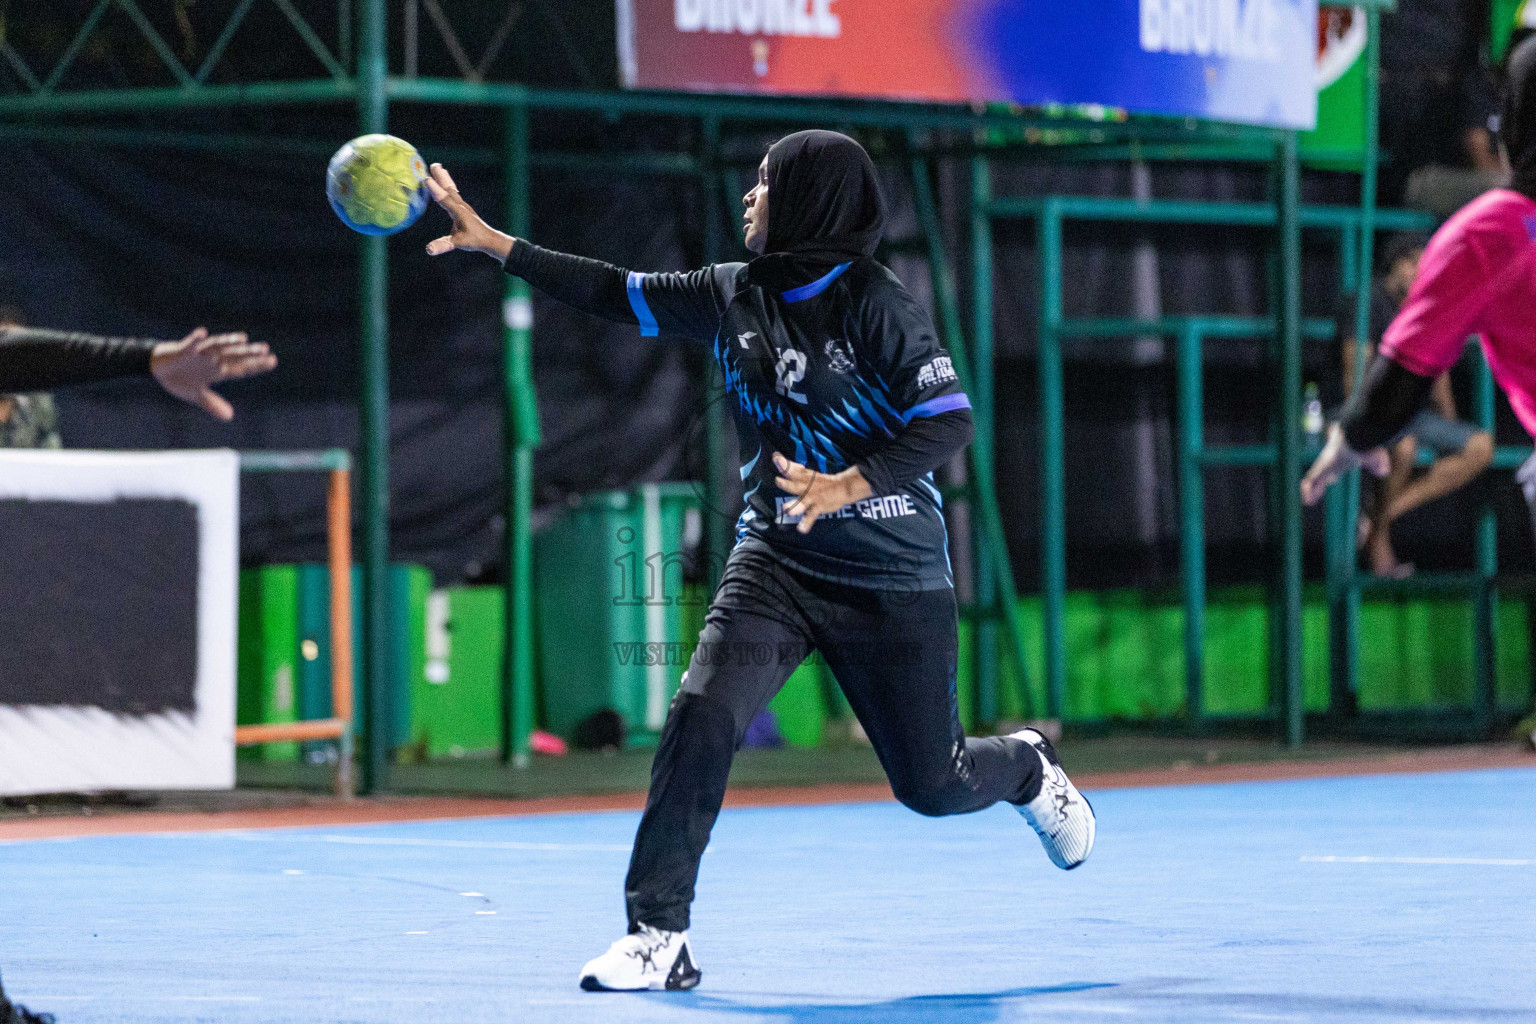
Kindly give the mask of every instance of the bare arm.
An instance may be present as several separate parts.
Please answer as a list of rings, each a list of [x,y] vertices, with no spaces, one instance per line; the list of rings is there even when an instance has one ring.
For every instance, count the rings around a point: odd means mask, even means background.
[[[1343,377],[1343,393],[1345,398],[1349,397],[1353,390],[1357,373],[1357,353],[1359,348],[1358,341],[1351,335],[1343,340],[1341,354]],[[1374,346],[1367,346],[1365,356],[1367,363],[1374,352]]]
[[[1433,384],[1431,394],[1432,399],[1441,416],[1448,420],[1456,420],[1457,414],[1449,372],[1440,375]]]

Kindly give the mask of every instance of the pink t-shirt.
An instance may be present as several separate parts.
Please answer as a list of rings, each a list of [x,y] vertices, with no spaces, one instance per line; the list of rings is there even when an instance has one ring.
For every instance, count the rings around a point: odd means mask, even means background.
[[[1536,435],[1536,201],[1508,189],[1490,191],[1461,209],[1436,232],[1424,252],[1417,275],[1404,306],[1384,334],[1381,352],[1419,376],[1436,377],[1455,363],[1469,335],[1478,334],[1493,377],[1505,391],[1520,422],[1530,434]]]

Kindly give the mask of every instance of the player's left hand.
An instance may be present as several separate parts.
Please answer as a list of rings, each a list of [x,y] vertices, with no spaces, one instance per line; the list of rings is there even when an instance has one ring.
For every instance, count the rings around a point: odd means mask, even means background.
[[[1351,469],[1360,466],[1377,476],[1385,476],[1389,468],[1389,458],[1385,449],[1379,447],[1363,453],[1356,452],[1348,445],[1340,425],[1336,421],[1330,427],[1326,444],[1300,483],[1303,504],[1314,505],[1330,486]]]
[[[212,384],[266,372],[276,368],[277,360],[265,343],[251,343],[244,332],[210,335],[206,329],[199,327],[180,342],[161,342],[152,349],[150,364],[151,375],[171,394],[203,409],[218,419],[226,421],[233,419],[234,410],[228,401],[210,389]]]
[[[785,506],[783,512],[786,516],[797,515],[801,517],[796,527],[801,534],[808,533],[820,516],[835,512],[849,504],[871,496],[874,492],[856,465],[832,475],[814,471],[775,452],[773,456],[774,464],[778,471],[775,482],[780,489],[796,496],[795,500]]]

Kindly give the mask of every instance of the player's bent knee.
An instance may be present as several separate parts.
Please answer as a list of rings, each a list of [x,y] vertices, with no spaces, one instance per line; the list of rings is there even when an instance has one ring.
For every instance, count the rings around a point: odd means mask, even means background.
[[[897,798],[908,809],[924,816],[933,817],[945,816],[954,813],[956,805],[950,784],[940,786],[926,785],[912,785],[892,788]]]

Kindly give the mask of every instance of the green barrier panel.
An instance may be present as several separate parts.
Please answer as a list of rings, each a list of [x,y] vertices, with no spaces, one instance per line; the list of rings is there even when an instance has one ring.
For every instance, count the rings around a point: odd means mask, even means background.
[[[654,746],[669,704],[687,664],[688,649],[676,642],[680,628],[680,599],[688,596],[682,582],[685,519],[697,515],[698,497],[692,484],[644,484],[632,490],[589,494],[535,538],[537,630],[546,727],[569,738],[578,723],[600,709],[613,709],[626,721],[630,746]]]
[[[298,667],[297,608],[298,595],[296,566],[276,565],[239,571],[239,625],[237,651],[237,724],[291,723],[301,718],[296,696]],[[292,760],[298,756],[297,743],[275,743],[237,748],[237,758],[243,761],[271,761]]]
[[[329,576],[324,564],[272,565],[241,571],[238,695],[239,724],[266,724],[329,718],[332,714],[330,670]],[[422,566],[396,564],[389,567],[386,582],[386,615],[390,627],[384,638],[387,670],[379,685],[388,702],[388,750],[397,751],[411,742],[412,687],[425,671],[425,606],[431,587],[431,573]],[[299,756],[301,745],[289,743],[241,749],[240,757],[291,760]],[[361,568],[353,567],[354,659],[360,655]],[[334,744],[319,741],[302,744],[304,755],[318,761],[333,758]],[[362,701],[369,698],[359,690],[354,723],[365,722]]]
[[[1135,591],[1069,592],[1065,604],[1066,644],[1069,654],[1064,717],[1070,722],[1170,720],[1186,717],[1183,603],[1174,595]],[[1361,605],[1360,624],[1376,641],[1361,649],[1359,707],[1366,712],[1467,709],[1477,692],[1480,670],[1474,623],[1476,612],[1463,596],[1402,593],[1366,599]],[[1275,710],[1268,684],[1270,611],[1265,589],[1255,585],[1211,593],[1205,607],[1204,712],[1210,718],[1271,716]],[[1511,712],[1528,704],[1531,675],[1530,638],[1525,600],[1505,596],[1497,606],[1496,700],[1500,711]],[[1324,586],[1308,587],[1303,608],[1301,657],[1304,706],[1309,715],[1327,712],[1330,702],[1328,605]],[[975,694],[967,656],[972,646],[971,632],[962,621],[959,693],[962,721],[970,727]],[[1019,601],[1020,615],[1039,633],[1039,599],[1033,596]],[[1010,699],[999,708],[1002,718],[1019,718],[1024,710]],[[1038,636],[1030,636],[1032,651],[1039,653]]]
[[[501,587],[475,586],[434,590],[426,597],[424,671],[412,677],[410,692],[411,747],[417,759],[493,757],[499,753],[501,738],[501,679],[505,629],[505,595]]]

